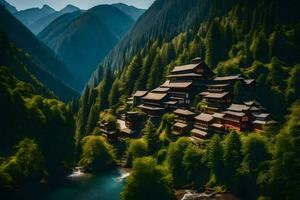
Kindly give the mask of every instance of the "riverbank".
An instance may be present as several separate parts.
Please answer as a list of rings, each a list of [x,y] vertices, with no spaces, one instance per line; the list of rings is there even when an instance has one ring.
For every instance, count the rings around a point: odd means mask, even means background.
[[[209,191],[203,192],[198,192],[195,190],[182,189],[178,189],[176,190],[175,191],[176,199],[179,200],[241,200],[238,198],[231,193],[213,192]]]

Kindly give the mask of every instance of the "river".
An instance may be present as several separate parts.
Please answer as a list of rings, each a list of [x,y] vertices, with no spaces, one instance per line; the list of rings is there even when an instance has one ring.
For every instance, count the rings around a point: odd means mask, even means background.
[[[77,200],[120,200],[120,193],[124,184],[124,179],[130,174],[122,169],[114,170],[106,172],[102,174],[96,175],[85,173],[80,173],[76,172],[67,177],[67,183],[49,193],[46,197],[42,198],[44,200],[64,200],[68,199]]]

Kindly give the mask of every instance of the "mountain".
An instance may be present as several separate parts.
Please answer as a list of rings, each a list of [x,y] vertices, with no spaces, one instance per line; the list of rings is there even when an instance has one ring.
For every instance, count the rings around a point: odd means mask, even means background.
[[[50,7],[46,5],[44,5],[41,9],[37,8],[33,8],[24,10],[16,13],[14,15],[28,28],[36,35],[40,32],[46,27],[53,21],[60,16],[64,14],[73,12],[77,11],[81,10],[80,9],[72,5],[68,5],[64,8],[59,11],[56,11]]]
[[[38,35],[39,39],[49,46],[66,65],[79,82],[79,89],[82,89],[99,62],[117,43],[127,32],[132,26],[134,22],[131,18],[118,9],[113,6],[107,5],[101,5],[90,9],[82,13],[78,12],[75,12],[63,15],[54,21]]]
[[[81,10],[77,7],[70,4],[68,5],[59,11],[61,14],[71,13],[77,11]]]
[[[43,85],[51,91],[53,91],[55,95],[64,100],[69,100],[77,96],[77,92],[65,85],[70,85],[75,84],[75,81],[63,64],[63,63],[59,61],[51,50],[43,44],[22,24],[4,8],[0,8],[0,29],[7,40],[14,48],[4,49],[3,52],[6,53],[1,60],[1,64],[15,69],[14,72],[19,79],[30,82],[32,84],[37,81]],[[28,75],[24,75],[28,72]],[[38,83],[33,85],[39,85]]]
[[[32,8],[24,10],[22,10],[16,13],[14,13],[14,16],[19,20],[27,27],[28,27],[37,20],[38,20],[44,17],[49,15],[50,14],[55,13],[55,10],[49,6],[47,5],[45,5],[41,8]]]
[[[129,16],[136,21],[138,20],[138,18],[147,10],[137,8],[133,6],[130,6],[122,3],[119,3],[115,4],[111,4],[116,7]]]
[[[11,13],[13,14],[14,13],[18,12],[16,8],[10,4],[8,3],[4,0],[0,0],[0,5],[4,5],[7,10]]]

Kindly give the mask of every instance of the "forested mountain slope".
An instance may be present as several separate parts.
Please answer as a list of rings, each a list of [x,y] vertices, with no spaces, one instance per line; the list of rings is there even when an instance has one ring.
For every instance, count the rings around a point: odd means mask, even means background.
[[[300,15],[298,13],[299,5],[297,1],[284,2],[280,0],[271,1],[267,0],[244,1],[230,0],[204,0],[190,1],[176,0],[168,1],[157,0],[144,14],[130,32],[110,53],[104,60],[94,74],[87,89],[80,100],[84,105],[80,111],[79,130],[83,124],[94,124],[92,113],[111,107],[117,108],[125,104],[126,98],[136,90],[153,89],[164,81],[165,77],[175,65],[186,64],[194,57],[201,56],[209,66],[217,75],[242,74],[247,77],[255,79],[257,85],[256,98],[276,116],[278,120],[283,119],[288,107],[299,97],[299,65],[300,61],[299,24]],[[242,101],[244,97],[242,88],[238,98]],[[108,73],[103,78],[103,67]],[[113,76],[111,72],[117,72]],[[89,127],[84,130],[89,131]]]
[[[22,24],[8,12],[5,8],[1,7],[0,10],[0,28],[8,38],[10,42],[17,46],[17,47],[22,49],[26,52],[31,56],[33,61],[39,65],[42,69],[52,75],[53,77],[58,79],[65,84],[71,87],[75,87],[76,83],[74,79],[61,61],[58,60],[54,53],[47,46],[42,43]]]
[[[72,107],[68,106],[61,101],[57,99],[58,95],[62,100],[69,101],[78,95],[78,94],[53,77],[36,63],[28,53],[17,47],[9,41],[6,35],[0,31],[0,118],[1,121],[0,126],[1,131],[0,138],[0,191],[2,198],[9,199],[14,199],[13,196],[19,194],[14,191],[39,184],[41,180],[48,181],[55,177],[60,177],[65,175],[73,165],[74,157],[74,120]]]
[[[77,89],[81,90],[82,89],[99,62],[117,43],[126,33],[130,29],[134,22],[131,18],[115,7],[110,5],[100,5],[82,13],[77,12],[63,15],[50,24],[47,28],[42,31],[38,36],[41,40],[51,48],[66,65],[71,73],[77,78],[79,85]]]

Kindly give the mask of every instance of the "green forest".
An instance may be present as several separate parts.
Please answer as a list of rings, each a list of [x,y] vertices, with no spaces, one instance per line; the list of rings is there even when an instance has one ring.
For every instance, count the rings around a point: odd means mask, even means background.
[[[126,179],[120,195],[121,200],[172,200],[178,199],[177,191],[181,189],[192,189],[202,193],[208,189],[216,193],[231,193],[241,199],[274,200],[298,200],[300,196],[300,5],[297,0],[284,1],[280,0],[197,0],[193,1],[181,0],[157,0],[135,23],[129,31],[98,65],[80,96],[72,87],[77,87],[76,82],[66,69],[54,53],[33,35],[26,30],[1,4],[0,16],[9,20],[0,20],[0,195],[7,199],[19,191],[50,184],[70,174],[75,167],[80,167],[87,173],[98,174],[120,167],[129,168],[130,174]],[[200,57],[217,76],[224,76],[240,74],[244,77],[255,80],[255,91],[251,94],[239,82],[233,86],[234,102],[239,103],[254,99],[260,102],[272,115],[278,124],[266,128],[260,132],[237,132],[233,130],[227,134],[214,134],[211,138],[194,142],[186,137],[175,137],[172,133],[175,122],[175,115],[171,113],[164,114],[157,125],[145,117],[145,124],[134,138],[124,137],[117,141],[111,141],[106,135],[120,134],[120,125],[117,121],[128,111],[141,111],[125,103],[137,90],[153,90],[166,81],[166,77],[177,66],[187,64],[195,57]],[[201,101],[195,96],[191,105],[197,112],[201,112]]]

